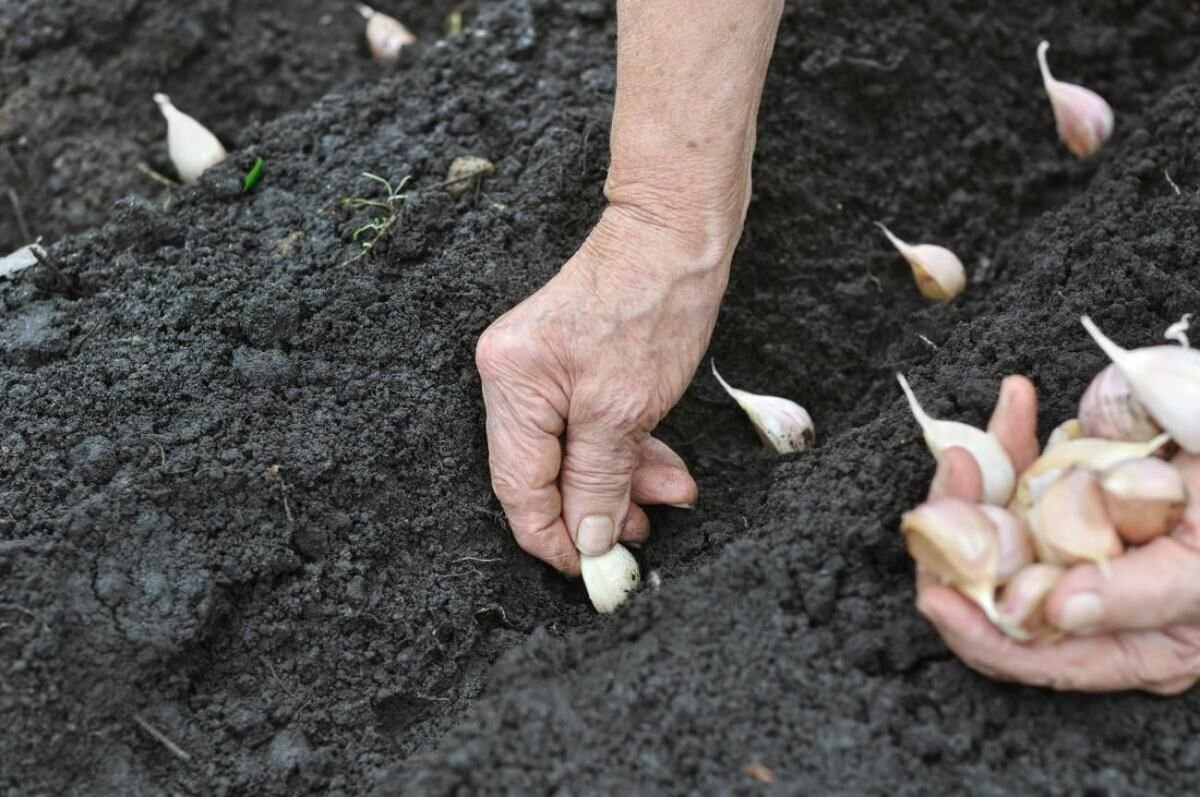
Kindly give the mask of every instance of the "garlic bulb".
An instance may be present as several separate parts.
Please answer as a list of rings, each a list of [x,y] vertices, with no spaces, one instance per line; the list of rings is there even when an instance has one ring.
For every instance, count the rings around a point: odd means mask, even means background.
[[[954,253],[944,247],[928,244],[910,245],[898,238],[882,222],[875,222],[892,244],[909,264],[920,293],[928,299],[941,302],[949,302],[964,290],[966,283],[966,275],[962,262]]]
[[[911,410],[922,430],[926,444],[935,458],[939,458],[945,449],[956,446],[964,448],[971,453],[981,470],[984,490],[983,501],[990,504],[1004,505],[1011,495],[1016,477],[1010,457],[998,440],[987,432],[963,423],[933,419],[924,411],[904,376],[897,373],[898,381],[908,401]]]
[[[712,372],[725,391],[737,402],[750,419],[758,435],[765,445],[778,453],[788,453],[805,450],[813,445],[815,435],[813,423],[807,411],[799,405],[787,399],[750,393],[730,386],[719,374],[713,361]]]
[[[1037,48],[1037,58],[1046,91],[1051,103],[1059,136],[1070,152],[1077,157],[1086,158],[1096,153],[1111,135],[1114,125],[1114,114],[1108,103],[1094,91],[1081,86],[1056,80],[1050,73],[1046,57],[1050,44],[1044,40]]]
[[[1091,472],[1080,469],[1071,469],[1048,486],[1029,511],[1029,524],[1040,561],[1052,564],[1068,565],[1086,562],[1095,563],[1107,574],[1109,560],[1123,553],[1124,548],[1116,529],[1106,510],[1104,493]]]
[[[1060,444],[1074,440],[1080,439],[1087,436],[1085,429],[1079,418],[1073,418],[1064,422],[1055,428],[1048,437],[1045,449],[1046,451]]]
[[[403,48],[416,42],[416,37],[408,28],[391,16],[378,12],[364,4],[357,4],[356,9],[367,20],[366,35],[368,46],[374,60],[381,63],[396,63]]]
[[[901,525],[909,553],[921,568],[943,583],[952,586],[979,606],[993,623],[1010,635],[1021,638],[1026,635],[999,616],[995,603],[996,576],[999,556],[995,527],[985,514],[975,505],[957,498],[943,497],[930,500],[903,515]]]
[[[1112,440],[1140,442],[1150,440],[1163,432],[1133,395],[1129,385],[1116,365],[1110,364],[1095,377],[1085,392],[1079,406],[1079,420],[1087,436]]]
[[[1144,544],[1173,530],[1182,518],[1189,498],[1183,476],[1174,466],[1155,457],[1122,461],[1103,472],[1100,480],[1105,496],[1107,510],[1122,538],[1129,543]]]
[[[598,556],[580,555],[582,577],[591,602],[598,612],[606,614],[611,613],[624,603],[639,581],[640,575],[640,568],[635,558],[629,550],[620,544],[616,544],[607,552]]]
[[[1004,585],[1022,569],[1033,562],[1035,558],[1033,543],[1022,521],[1012,513],[1000,507],[984,504],[977,507],[994,525],[996,534],[998,553],[996,576],[996,585]]]
[[[1016,574],[1004,588],[999,598],[999,613],[1008,622],[1026,631],[1037,634],[1048,629],[1044,611],[1045,601],[1061,580],[1065,572],[1064,568],[1056,565],[1044,563],[1035,563],[1029,565]]]
[[[1169,435],[1163,434],[1147,442],[1123,442],[1092,438],[1084,438],[1068,441],[1047,449],[1038,459],[1023,472],[1017,482],[1015,493],[1007,508],[1019,517],[1024,517],[1032,504],[1038,500],[1045,489],[1069,469],[1075,468],[1096,472],[1102,471],[1124,460],[1147,457],[1155,453],[1169,441]]]
[[[178,110],[166,94],[156,93],[153,97],[168,124],[168,152],[180,180],[186,184],[194,183],[203,172],[226,157],[226,151],[215,135],[192,117]]]
[[[1123,349],[1104,335],[1088,317],[1084,316],[1081,321],[1093,338],[1120,370],[1136,398],[1161,428],[1186,451],[1200,454],[1200,350],[1173,346],[1159,346],[1130,350]]]

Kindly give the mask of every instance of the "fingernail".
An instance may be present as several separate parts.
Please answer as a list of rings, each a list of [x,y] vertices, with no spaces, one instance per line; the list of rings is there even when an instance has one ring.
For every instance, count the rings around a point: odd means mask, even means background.
[[[695,508],[695,504],[679,503],[666,504],[666,505],[674,508],[686,510],[692,510]]]
[[[1058,625],[1063,631],[1078,632],[1087,630],[1098,625],[1103,615],[1103,601],[1097,593],[1085,592],[1073,596],[1067,600],[1063,608]]]
[[[613,521],[609,516],[595,515],[588,515],[578,525],[576,544],[579,551],[585,555],[598,556],[608,551],[612,547],[615,534],[615,526]]]

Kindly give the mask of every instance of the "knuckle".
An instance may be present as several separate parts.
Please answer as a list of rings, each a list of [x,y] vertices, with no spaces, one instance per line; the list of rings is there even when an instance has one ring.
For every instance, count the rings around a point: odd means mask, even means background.
[[[475,361],[477,370],[485,378],[492,378],[502,374],[516,364],[531,360],[534,356],[534,343],[530,336],[507,324],[494,324],[482,333],[477,341],[475,349]]]

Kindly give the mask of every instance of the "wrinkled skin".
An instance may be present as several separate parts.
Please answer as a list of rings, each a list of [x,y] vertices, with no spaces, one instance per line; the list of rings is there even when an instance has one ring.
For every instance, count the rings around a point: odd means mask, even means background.
[[[1175,460],[1188,482],[1190,501],[1183,520],[1173,533],[1111,561],[1111,577],[1106,580],[1094,564],[1073,566],[1047,600],[1046,615],[1051,625],[1074,634],[1057,642],[1025,645],[1004,635],[987,620],[979,609],[953,589],[936,584],[927,575],[918,573],[918,608],[937,628],[946,644],[968,665],[989,677],[1064,690],[1089,691],[1141,690],[1166,695],[1181,693],[1200,681],[1200,456],[1181,454]],[[1022,377],[1009,377],[1001,387],[1001,396],[989,427],[1009,452],[1019,472],[1037,457],[1036,396],[1033,385]],[[929,495],[951,495],[976,502],[982,496],[982,480],[977,463],[965,449],[955,448],[943,453]]]

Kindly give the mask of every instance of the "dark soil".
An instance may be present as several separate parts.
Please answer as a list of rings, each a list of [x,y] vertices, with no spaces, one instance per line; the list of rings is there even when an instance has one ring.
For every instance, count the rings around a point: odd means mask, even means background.
[[[661,432],[691,463],[703,491],[696,511],[654,510],[657,533],[642,554],[663,580],[612,619],[595,616],[582,590],[519,552],[489,492],[473,342],[490,320],[542,283],[580,242],[602,206],[615,27],[606,3],[499,0],[469,11],[464,35],[436,42],[448,4],[395,3],[424,36],[396,68],[370,65],[348,9],[315,2],[7,2],[0,6],[0,175],[18,192],[30,230],[55,242],[52,260],[0,285],[0,780],[9,794],[441,794],[445,793],[1150,794],[1190,791],[1200,774],[1200,691],[1168,700],[1137,695],[1079,696],[993,683],[962,667],[914,610],[911,568],[896,532],[899,514],[921,497],[933,469],[892,377],[902,369],[933,413],[982,424],[1003,374],[1027,373],[1040,385],[1045,427],[1064,418],[1103,359],[1077,323],[1086,311],[1123,344],[1149,343],[1184,312],[1199,310],[1200,18],[1184,0],[1041,3],[793,2],[787,9],[761,115],[754,202],[711,353],[732,383],[801,400],[817,421],[821,447],[803,455],[771,458],[704,370]],[[1099,159],[1077,163],[1058,144],[1033,55],[1045,36],[1059,77],[1087,82],[1117,107],[1117,134]],[[148,95],[163,89],[237,149],[195,187],[168,193],[135,170],[138,160],[167,172],[163,125]],[[871,224],[879,218],[904,237],[944,242],[965,257],[973,284],[953,306],[931,306],[919,298],[904,265]],[[412,182],[394,231],[365,257],[350,236],[368,217],[341,207],[344,196],[380,194],[363,171]],[[481,190],[454,202],[437,184],[459,154],[488,156],[498,168]],[[268,164],[260,187],[243,195],[239,178],[257,155]],[[0,243],[24,241],[0,196]],[[770,768],[773,787],[746,774],[750,764]]]

